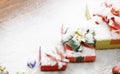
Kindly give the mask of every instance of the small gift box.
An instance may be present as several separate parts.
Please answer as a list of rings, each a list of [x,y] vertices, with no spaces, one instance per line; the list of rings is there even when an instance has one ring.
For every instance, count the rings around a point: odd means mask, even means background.
[[[39,50],[40,67],[41,71],[62,71],[62,70],[65,70],[67,66],[67,63],[66,62],[68,62],[68,60],[67,59],[66,60],[64,56],[63,53],[58,50],[57,48],[52,48],[55,49],[55,50],[50,49],[48,50],[47,49],[45,50],[45,49],[41,49]],[[46,50],[47,50],[47,51]]]
[[[67,29],[67,31],[63,32],[61,33],[63,33],[62,36],[62,41],[65,51],[64,49],[66,56],[66,58],[69,59],[70,62],[91,62],[95,61],[96,57],[94,45],[95,43],[94,35],[94,31],[90,31],[89,29],[84,32],[83,32],[78,29],[72,31],[71,29]]]
[[[69,50],[70,47],[67,45],[64,46],[64,47],[66,51],[66,58],[69,59],[70,62],[91,62],[95,61],[96,57],[95,50],[94,46],[90,46],[90,47],[86,45],[83,45],[82,48],[83,50],[81,52],[77,52]]]

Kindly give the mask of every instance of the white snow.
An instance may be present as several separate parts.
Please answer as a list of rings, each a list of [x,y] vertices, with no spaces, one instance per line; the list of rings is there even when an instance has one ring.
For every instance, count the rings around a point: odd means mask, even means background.
[[[92,5],[90,5],[92,3],[89,3],[90,11],[91,12],[92,20],[89,21],[89,23],[91,23],[94,28],[94,29],[96,33],[96,37],[95,35],[96,40],[101,40],[116,39],[120,39],[120,34],[116,34],[115,32],[110,32],[110,30],[106,24],[107,23],[104,23],[100,17],[96,17],[98,16],[93,17],[92,14],[100,14],[106,16],[110,19],[112,17],[114,17],[117,22],[120,23],[119,20],[120,22],[120,17],[114,16],[111,12],[111,8],[106,8],[104,4],[105,1],[103,0],[104,1],[100,0],[102,1],[98,3],[97,4],[95,7]],[[120,10],[120,7],[119,9],[120,5],[120,3],[119,5],[120,1],[118,0],[106,0],[106,2],[112,4],[112,7],[114,7]],[[100,24],[96,25],[98,24],[95,24],[95,21],[99,21]],[[111,19],[110,22],[111,23],[112,23]]]
[[[104,37],[109,38],[109,32],[108,32],[107,28],[100,28],[102,25],[97,26],[98,25],[91,24],[93,25],[90,25],[90,21],[86,22],[86,18],[84,16],[85,7],[86,3],[90,6],[89,8],[91,12],[91,14],[95,7],[97,8],[98,7],[97,3],[101,2],[103,0],[91,0],[94,1],[88,0],[26,0],[26,1],[19,3],[15,4],[0,10],[0,59],[0,65],[5,65],[10,74],[16,74],[16,72],[24,72],[27,74],[53,74],[57,74],[60,72],[41,72],[39,68],[38,55],[40,45],[41,47],[45,44],[48,45],[49,43],[54,45],[55,43],[56,45],[56,41],[61,41],[61,39],[60,28],[62,24],[67,25],[72,27],[79,26],[85,28],[90,28],[94,29],[95,26],[99,27],[99,28],[95,28],[97,33],[100,31],[103,33],[97,35],[98,37],[100,36],[102,40]],[[86,63],[72,64],[68,64],[68,67],[66,71],[59,73],[68,74],[79,74],[77,73],[86,74],[99,74],[103,73],[104,74],[108,73],[107,74],[111,73],[111,70],[112,66],[116,65],[120,65],[119,54],[120,50],[106,50],[104,51],[98,51],[97,54],[98,58],[97,56],[96,62],[92,63]],[[27,66],[27,61],[30,59],[36,59],[37,63],[34,69],[29,69]],[[102,29],[105,33],[101,31]],[[104,34],[107,32],[108,34]]]

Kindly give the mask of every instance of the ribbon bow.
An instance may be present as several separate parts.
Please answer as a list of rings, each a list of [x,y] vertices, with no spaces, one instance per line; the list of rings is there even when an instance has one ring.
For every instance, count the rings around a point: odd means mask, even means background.
[[[111,32],[113,30],[116,32],[114,33],[120,34],[120,23],[116,22],[114,17],[109,18],[111,19],[106,18],[108,17],[103,15],[97,14],[93,14],[93,16],[97,16],[101,18],[103,22],[105,22],[109,27]],[[99,22],[95,21],[97,25],[98,23],[99,25]],[[111,26],[110,21],[112,21],[112,25]]]
[[[65,58],[65,57],[62,52],[59,51],[57,47],[55,47],[56,51],[56,52],[60,57],[60,59],[58,59],[54,56],[47,53],[46,52],[46,56],[57,62],[70,62],[66,59]]]
[[[59,63],[58,64],[59,69],[62,68],[63,65],[62,62],[69,62],[69,60],[67,59],[65,59],[65,57],[62,52],[59,51],[57,47],[55,47],[56,51],[56,52],[60,57],[60,59],[59,59],[54,56],[50,54],[46,53],[46,56],[50,58],[55,61],[57,62],[55,63]]]
[[[94,48],[95,39],[94,39],[94,32],[91,33],[91,31],[88,29],[86,32],[86,33],[81,33],[79,29],[76,30],[75,32],[73,32],[74,34],[73,35],[68,35],[68,36],[72,36],[72,37],[68,37],[67,39],[66,38],[64,39],[64,37],[63,36],[62,42],[65,49],[65,50],[70,50],[70,51],[73,51],[74,50],[74,51],[81,52],[82,51],[82,46],[88,47],[88,48]],[[64,36],[67,32],[66,32],[66,29],[64,33],[63,24],[61,28],[61,33]],[[68,31],[68,29],[67,30]],[[66,32],[66,33],[65,33]],[[66,36],[65,36],[66,37]],[[66,40],[65,39],[66,39]]]

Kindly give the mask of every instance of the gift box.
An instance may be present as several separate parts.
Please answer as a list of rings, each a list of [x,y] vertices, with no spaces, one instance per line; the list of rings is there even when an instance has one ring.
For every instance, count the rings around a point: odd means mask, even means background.
[[[42,70],[40,71],[62,71],[66,69],[66,63],[64,63],[62,68],[60,69],[58,68],[58,64],[53,65],[55,66],[47,65],[42,65],[40,69]]]
[[[92,23],[93,28],[94,27],[96,34],[95,38],[96,40],[95,48],[98,49],[105,49],[116,48],[120,48],[120,10],[119,6],[120,8],[119,2],[120,2],[119,0],[113,1],[115,0],[109,0],[111,1],[105,0],[107,1],[104,1],[97,5],[99,6],[96,6],[96,10],[94,11],[93,12],[92,22],[89,23]]]
[[[81,47],[84,49],[80,52],[76,52],[68,50],[66,52],[66,58],[70,60],[69,61],[74,63],[75,62],[94,62],[96,58],[95,50],[94,46],[89,47],[85,45],[86,46]],[[65,46],[64,48],[66,49],[69,49],[70,47],[66,45]]]
[[[65,59],[64,59],[65,57],[63,57],[63,55],[61,55],[61,53],[59,52],[59,50],[57,50],[57,54],[56,51],[51,51],[50,49],[49,51],[41,50],[41,49],[39,50],[39,61],[40,61],[40,69],[41,71],[62,71],[66,69],[67,66],[67,63],[65,62]],[[51,51],[51,52],[50,51]]]
[[[78,27],[77,29],[72,27],[73,29],[70,28],[65,30],[65,32],[63,28],[62,29],[63,33],[62,31],[62,42],[64,47],[65,55],[66,53],[66,58],[69,59],[70,62],[91,62],[95,61],[96,58],[95,49],[94,43],[95,45],[94,31],[93,31],[89,29],[85,29],[84,31],[79,29]]]

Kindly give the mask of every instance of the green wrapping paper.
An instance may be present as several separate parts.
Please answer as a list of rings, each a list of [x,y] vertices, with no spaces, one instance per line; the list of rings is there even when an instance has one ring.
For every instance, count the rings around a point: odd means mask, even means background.
[[[116,48],[120,48],[120,39],[115,39],[117,40],[111,39],[113,40],[103,40],[99,41],[101,40],[96,40],[95,48],[98,49],[105,49]]]
[[[79,47],[80,49],[80,44],[78,44],[73,40],[68,41],[66,44],[68,44],[74,51],[78,51]]]
[[[84,56],[79,56],[81,57],[76,57],[76,62],[84,62]]]

